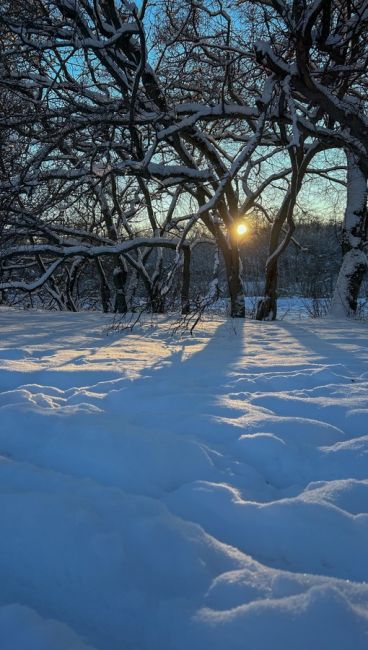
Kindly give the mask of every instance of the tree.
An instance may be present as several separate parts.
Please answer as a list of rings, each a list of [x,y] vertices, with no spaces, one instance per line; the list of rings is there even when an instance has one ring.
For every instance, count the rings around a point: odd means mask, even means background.
[[[268,41],[260,40],[255,44],[259,63],[288,87],[291,99],[290,110],[295,126],[306,133],[345,149],[355,157],[355,163],[349,163],[350,170],[348,184],[353,184],[352,177],[359,178],[359,198],[357,202],[353,191],[348,190],[348,201],[353,205],[347,206],[343,236],[345,258],[333,304],[335,309],[338,294],[342,303],[349,306],[349,311],[356,311],[356,296],[367,265],[364,251],[367,239],[366,212],[363,206],[367,183],[368,167],[367,69],[368,51],[366,36],[368,25],[367,0],[357,0],[347,3],[336,0],[319,0],[312,2],[298,0],[288,3],[281,0],[270,0],[264,3],[254,2],[255,6],[263,4],[264,21],[270,28]],[[354,224],[354,246],[351,236],[347,236],[352,220]]]
[[[355,154],[348,152],[347,157],[348,168],[347,179],[347,192],[346,207],[342,231],[342,247],[343,259],[332,300],[331,313],[336,316],[344,316],[356,313],[358,304],[358,297],[361,284],[368,267],[368,262],[366,252],[368,228],[367,196],[368,192],[366,175],[362,169]]]
[[[0,126],[6,167],[0,181],[0,200],[3,207],[2,290],[45,291],[59,308],[78,309],[75,293],[80,275],[89,273],[87,260],[93,260],[103,309],[126,312],[137,280],[144,288],[152,311],[163,311],[177,273],[184,272],[183,303],[189,308],[190,253],[197,224],[201,223],[219,250],[225,265],[232,317],[244,317],[244,296],[238,236],[233,235],[237,222],[250,212],[268,217],[275,211],[266,270],[265,294],[258,307],[258,319],[276,318],[278,260],[294,236],[293,212],[306,178],[317,171],[311,164],[316,153],[333,148],[347,151],[366,180],[367,171],[366,68],[360,64],[368,55],[363,33],[367,24],[366,2],[357,0],[346,7],[341,2],[267,1],[246,0],[235,7],[220,0],[203,2],[167,0],[156,9],[143,2],[140,7],[118,0],[27,0],[20,6],[7,2],[1,6],[1,92],[7,107]],[[339,291],[351,292],[343,298],[352,310],[365,267],[366,212],[352,204],[354,193],[349,190],[343,240],[352,282],[339,282]],[[322,177],[334,177],[332,165],[317,170]],[[11,142],[21,145],[22,157],[12,157]],[[348,214],[356,215],[352,232]],[[270,189],[275,193],[270,206]]]

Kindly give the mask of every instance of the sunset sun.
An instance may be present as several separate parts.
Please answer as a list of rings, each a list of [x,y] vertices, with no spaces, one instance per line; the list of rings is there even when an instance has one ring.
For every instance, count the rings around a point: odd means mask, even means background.
[[[239,223],[236,227],[236,232],[238,236],[242,236],[246,234],[248,232],[248,228],[246,224],[242,223]]]

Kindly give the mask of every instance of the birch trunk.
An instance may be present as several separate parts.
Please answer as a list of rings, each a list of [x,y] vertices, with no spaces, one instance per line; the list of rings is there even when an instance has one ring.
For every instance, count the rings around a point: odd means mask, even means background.
[[[357,310],[359,292],[364,275],[367,270],[367,256],[364,249],[367,243],[367,229],[368,225],[367,208],[367,176],[362,170],[355,155],[347,152],[347,163],[348,167],[347,178],[347,199],[342,232],[342,248],[343,258],[330,308],[330,315],[337,317],[344,317],[355,314]]]

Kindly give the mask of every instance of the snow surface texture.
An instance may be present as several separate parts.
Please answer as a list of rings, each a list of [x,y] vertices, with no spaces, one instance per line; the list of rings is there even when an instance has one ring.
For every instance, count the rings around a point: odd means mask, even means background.
[[[192,337],[172,337],[163,322],[155,329],[108,335],[102,330],[110,319],[96,314],[50,314],[0,309],[0,495],[1,505],[0,566],[0,650],[296,650],[367,650],[368,644],[368,356],[366,323],[319,321],[266,323],[214,320],[203,323]]]

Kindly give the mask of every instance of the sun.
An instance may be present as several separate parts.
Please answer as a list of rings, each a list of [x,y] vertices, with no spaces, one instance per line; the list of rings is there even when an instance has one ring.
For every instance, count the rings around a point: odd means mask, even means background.
[[[246,234],[248,230],[248,227],[243,223],[239,223],[236,227],[236,229],[237,235],[241,236]]]

